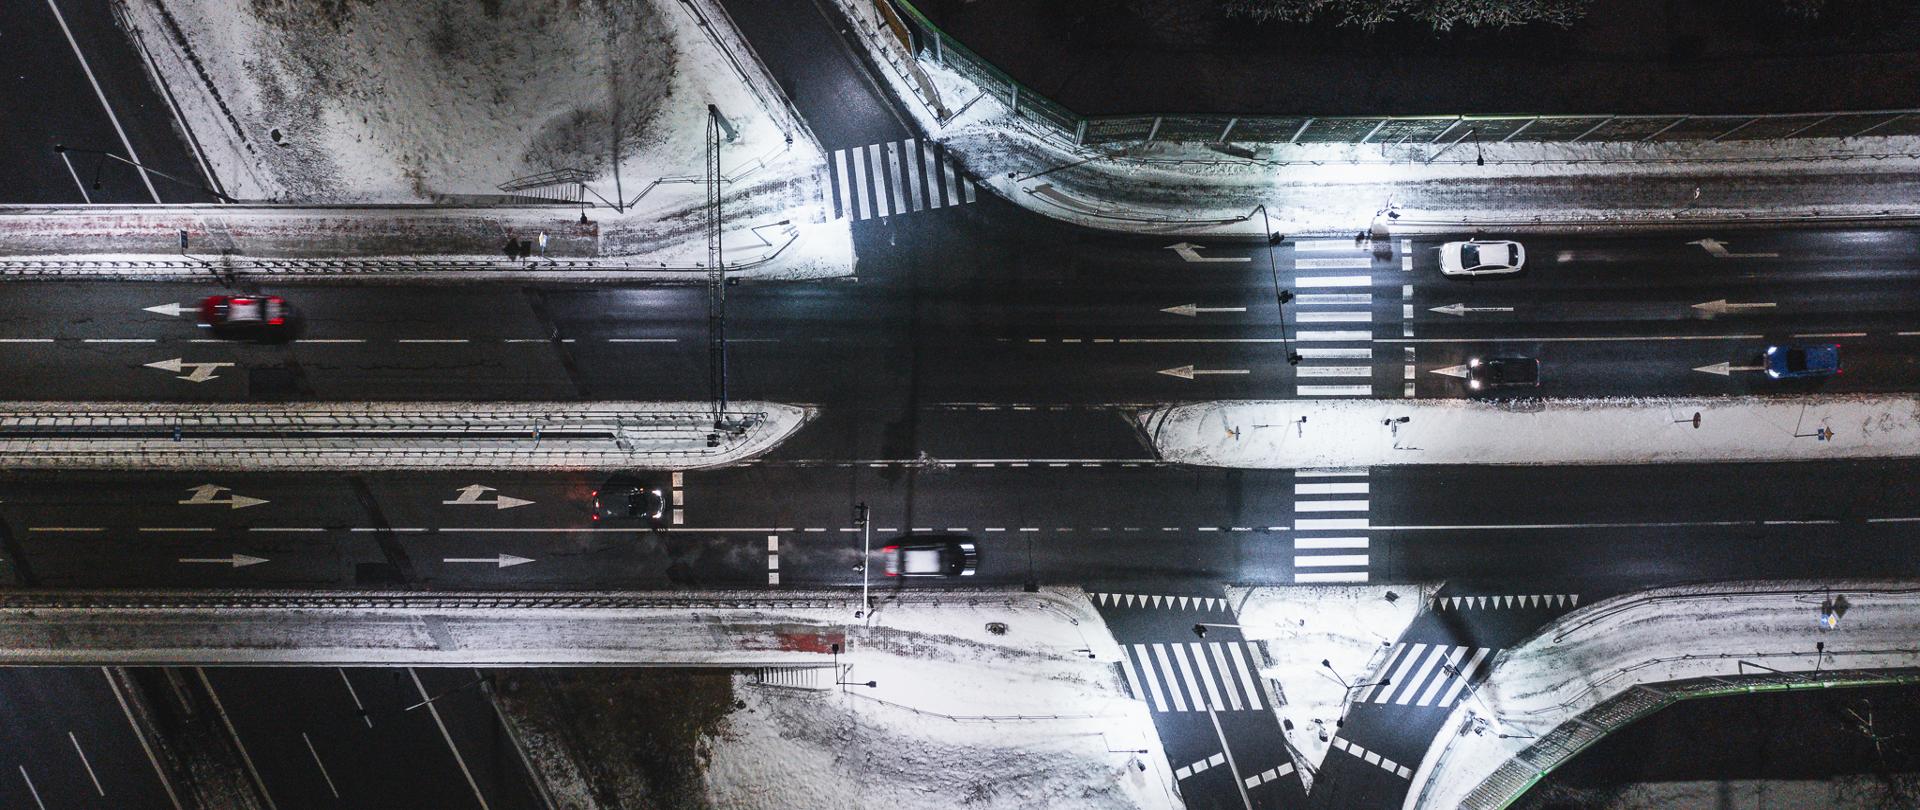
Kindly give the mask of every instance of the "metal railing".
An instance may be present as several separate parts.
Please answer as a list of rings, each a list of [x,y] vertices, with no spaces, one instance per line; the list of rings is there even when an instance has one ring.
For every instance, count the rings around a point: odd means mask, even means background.
[[[1028,88],[936,26],[908,0],[864,0],[892,4],[909,30],[915,55],[953,70],[1010,107],[1015,114],[1076,147],[1114,147],[1161,141],[1209,144],[1429,144],[1443,146],[1473,138],[1481,143],[1696,142],[1852,138],[1871,135],[1920,135],[1920,109],[1741,115],[1641,114],[1542,115],[1514,114],[1411,116],[1275,116],[1208,114],[1084,116]]]

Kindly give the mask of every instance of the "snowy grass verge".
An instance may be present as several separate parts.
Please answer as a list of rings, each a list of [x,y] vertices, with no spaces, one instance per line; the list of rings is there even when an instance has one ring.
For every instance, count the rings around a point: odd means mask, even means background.
[[[1732,583],[1664,588],[1616,597],[1567,614],[1496,657],[1487,680],[1458,702],[1424,757],[1405,800],[1405,808],[1498,807],[1505,795],[1469,801],[1469,795],[1511,759],[1525,755],[1529,775],[1553,768],[1574,751],[1541,743],[1556,729],[1576,724],[1591,728],[1581,715],[1634,688],[1688,679],[1805,676],[1804,684],[1861,679],[1863,672],[1920,667],[1920,582]],[[1841,595],[1848,606],[1836,629],[1824,629],[1818,622],[1825,599]]]
[[[1300,468],[1426,464],[1622,464],[1920,457],[1920,397],[1859,395],[1756,398],[1659,398],[1491,402],[1471,400],[1341,400],[1223,401],[1159,407],[1142,411],[1137,418],[1163,458],[1177,463],[1240,468]]]

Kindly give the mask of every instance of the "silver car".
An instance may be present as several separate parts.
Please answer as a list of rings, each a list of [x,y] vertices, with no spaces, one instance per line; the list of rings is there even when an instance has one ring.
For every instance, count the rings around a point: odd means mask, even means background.
[[[1439,248],[1440,268],[1444,276],[1472,276],[1518,273],[1524,265],[1525,255],[1523,247],[1518,242],[1501,240],[1472,240],[1463,242],[1447,242]]]

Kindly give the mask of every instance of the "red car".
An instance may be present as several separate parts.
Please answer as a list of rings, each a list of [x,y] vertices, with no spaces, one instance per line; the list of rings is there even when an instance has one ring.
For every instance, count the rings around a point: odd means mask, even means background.
[[[203,300],[200,309],[200,324],[218,333],[269,332],[280,331],[288,326],[291,307],[278,295],[252,296],[212,295]]]

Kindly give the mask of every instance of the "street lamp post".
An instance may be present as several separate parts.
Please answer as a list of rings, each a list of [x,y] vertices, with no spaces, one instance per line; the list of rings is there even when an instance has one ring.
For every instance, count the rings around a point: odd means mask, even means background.
[[[98,191],[101,187],[100,170],[104,165],[105,160],[110,159],[122,162],[148,173],[160,176],[175,183],[204,192],[225,203],[234,204],[240,201],[198,183],[190,182],[109,151],[103,150],[68,147],[62,144],[56,144],[52,149],[66,161],[71,174],[72,164],[66,157],[68,153],[100,155],[101,163],[97,166],[92,188]]]
[[[1294,296],[1290,290],[1283,289],[1280,285],[1274,248],[1279,242],[1284,241],[1284,235],[1272,231],[1268,212],[1263,202],[1257,208],[1262,217],[1270,274],[1276,294],[1276,308],[1278,312],[1282,337],[1282,344],[1287,350],[1286,358],[1289,365],[1297,367],[1303,358],[1295,349],[1288,335],[1284,307]]]
[[[870,688],[877,688],[877,681],[873,680],[862,682],[844,681],[844,675],[837,661],[838,655],[841,651],[841,644],[833,643],[830,647],[834,662],[835,680],[835,685],[840,687],[851,686],[862,686]]]
[[[862,608],[855,613],[855,618],[863,618],[871,606],[869,591],[871,555],[871,524],[869,507],[863,501],[855,505],[854,524],[862,529],[863,539],[863,554],[858,568],[862,574]]]

